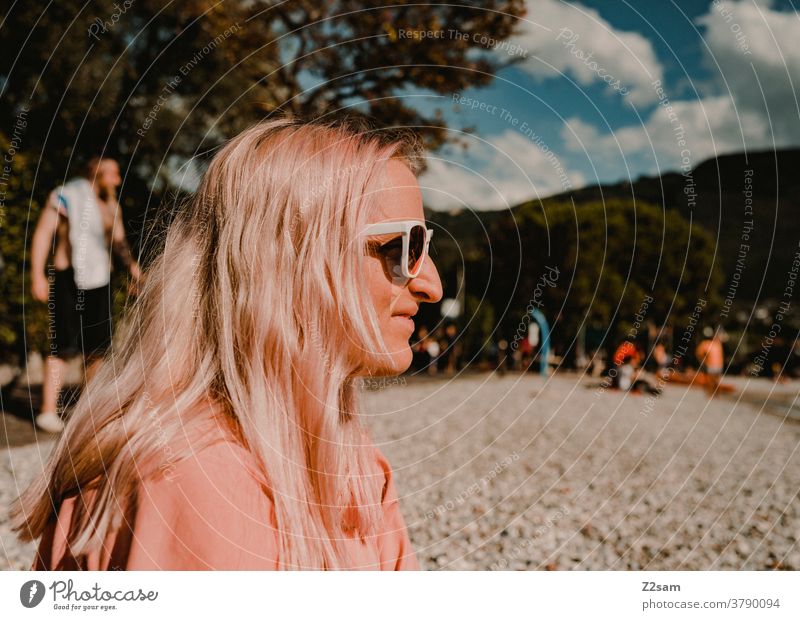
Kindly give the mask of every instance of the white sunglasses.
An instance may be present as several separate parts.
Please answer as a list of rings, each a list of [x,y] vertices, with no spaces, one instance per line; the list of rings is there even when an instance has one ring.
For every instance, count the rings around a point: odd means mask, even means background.
[[[375,249],[378,254],[384,261],[392,277],[415,278],[420,274],[434,230],[426,228],[424,221],[414,220],[400,221],[382,222],[369,225],[361,231],[363,236],[395,234],[401,235],[381,245]]]

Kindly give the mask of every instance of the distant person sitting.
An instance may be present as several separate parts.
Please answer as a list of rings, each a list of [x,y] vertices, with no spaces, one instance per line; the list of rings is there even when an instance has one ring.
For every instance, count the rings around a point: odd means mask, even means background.
[[[32,296],[38,301],[50,303],[53,340],[45,360],[42,407],[35,419],[36,426],[48,432],[57,433],[63,430],[64,424],[58,411],[66,359],[80,353],[85,356],[87,380],[97,371],[99,360],[111,340],[111,292],[110,288],[111,250],[129,270],[134,284],[140,279],[140,270],[130,251],[121,219],[121,209],[116,197],[116,189],[121,183],[118,162],[108,158],[94,158],[87,165],[83,176],[74,178],[52,191],[40,216],[32,239],[31,262]],[[49,279],[44,269],[52,251],[53,277]]]
[[[639,359],[639,351],[635,344],[631,341],[625,340],[617,347],[612,358],[612,364],[609,369],[609,376],[612,381],[612,386],[626,391],[632,387],[635,366]]]
[[[643,355],[639,346],[631,341],[626,340],[616,350],[613,357],[613,365],[609,371],[612,381],[612,385],[623,391],[643,391],[653,394],[660,394],[661,391],[644,378],[644,370],[641,366]]]

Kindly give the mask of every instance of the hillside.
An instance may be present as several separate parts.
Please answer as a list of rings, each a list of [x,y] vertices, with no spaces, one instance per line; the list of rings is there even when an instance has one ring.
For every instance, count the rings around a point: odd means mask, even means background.
[[[691,178],[672,172],[656,177],[643,177],[633,182],[588,187],[554,197],[558,200],[574,199],[576,204],[603,199],[632,198],[679,210],[684,216],[701,225],[718,239],[717,256],[725,276],[724,296],[735,272],[741,249],[744,255],[744,268],[740,267],[741,279],[736,296],[739,302],[781,297],[785,281],[800,239],[800,149],[782,150],[724,155],[704,161],[692,171]],[[684,190],[694,182],[695,206],[690,205]],[[752,205],[746,202],[745,189],[752,190]],[[747,221],[752,221],[752,232],[748,232]],[[740,248],[740,244],[749,245],[749,249]]]
[[[622,200],[650,203],[669,210],[676,210],[694,225],[702,226],[717,240],[715,260],[724,274],[722,289],[718,292],[724,297],[730,290],[735,274],[739,282],[735,295],[736,305],[749,306],[754,300],[781,299],[786,278],[800,241],[800,149],[781,150],[724,155],[704,161],[685,176],[671,171],[657,177],[642,177],[631,183],[627,182],[590,186],[544,199],[538,209],[573,200],[576,206],[599,201]],[[497,248],[517,240],[491,238],[498,225],[512,221],[521,226],[520,206],[501,212],[464,212],[456,213],[428,212],[429,218],[454,236],[449,240],[440,232],[437,239],[445,273],[461,260],[460,254],[484,253],[490,243]],[[693,205],[684,190],[694,194]]]

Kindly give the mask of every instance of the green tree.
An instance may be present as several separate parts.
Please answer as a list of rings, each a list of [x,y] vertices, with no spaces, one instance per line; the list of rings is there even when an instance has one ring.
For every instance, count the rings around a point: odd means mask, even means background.
[[[23,271],[27,263],[26,259],[28,250],[26,243],[29,222],[38,216],[39,204],[29,199],[33,183],[32,175],[24,154],[16,152],[9,138],[0,132],[0,223],[0,318],[0,357],[5,361],[17,362],[22,360],[8,359],[13,355],[22,358],[25,354],[26,344],[28,349],[44,349],[46,341],[47,323],[46,307],[32,300],[28,290],[23,290]],[[19,204],[29,206],[30,210],[19,208]],[[26,343],[26,330],[31,340]]]
[[[285,2],[188,0],[164,3],[160,0],[97,1],[65,0],[45,5],[18,2],[0,11],[0,46],[9,52],[0,59],[0,127],[9,127],[22,105],[29,109],[28,150],[41,160],[38,182],[48,186],[65,175],[71,163],[101,149],[124,157],[134,182],[171,181],[177,166],[199,153],[205,153],[252,122],[280,109],[311,117],[353,105],[387,125],[417,126],[431,148],[444,142],[447,128],[438,110],[427,114],[410,105],[404,95],[410,87],[434,94],[448,94],[461,89],[489,84],[498,68],[520,58],[490,54],[480,39],[507,39],[524,10],[523,0],[492,0],[476,3],[422,5],[403,0],[385,5],[343,0],[325,3],[307,0]],[[446,33],[441,37],[413,35],[435,31]]]
[[[11,185],[30,182],[25,192],[9,191],[4,206],[7,221],[20,223],[3,231],[8,282],[24,275],[24,241],[36,209],[52,189],[74,173],[86,159],[101,152],[120,158],[126,176],[120,195],[134,243],[170,190],[180,189],[183,170],[194,173],[219,144],[251,123],[279,111],[313,117],[345,108],[369,114],[384,126],[416,126],[430,148],[439,147],[449,134],[439,109],[427,113],[409,105],[408,90],[440,95],[490,83],[499,68],[517,58],[492,54],[482,41],[508,39],[526,4],[521,0],[489,0],[479,3],[425,5],[406,1],[367,4],[346,0],[323,3],[309,0],[274,1],[258,0],[184,0],[175,3],[158,0],[61,0],[55,3],[17,2],[0,6],[0,127],[8,135],[22,113],[27,120],[22,149],[27,157],[17,156]],[[4,314],[0,344],[12,339],[11,315]],[[429,30],[447,33],[444,37],[412,36]]]

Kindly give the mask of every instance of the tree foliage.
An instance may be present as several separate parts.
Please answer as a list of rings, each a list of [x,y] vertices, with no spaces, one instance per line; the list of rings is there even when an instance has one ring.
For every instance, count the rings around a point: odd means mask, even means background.
[[[491,53],[485,42],[508,39],[524,10],[523,0],[498,0],[430,5],[404,1],[365,3],[352,0],[317,1],[213,0],[62,0],[52,3],[16,2],[0,6],[0,130],[9,138],[20,117],[26,119],[4,205],[7,226],[2,230],[2,251],[12,292],[6,296],[0,344],[23,337],[9,304],[20,303],[25,266],[25,238],[46,195],[91,157],[103,153],[120,159],[125,177],[120,197],[134,244],[170,189],[180,189],[183,171],[193,172],[223,141],[254,122],[277,112],[312,117],[344,109],[371,115],[380,125],[416,127],[430,149],[440,146],[450,135],[437,106],[414,107],[409,91],[440,95],[490,83],[496,70],[515,59]],[[407,35],[440,30],[440,37]]]
[[[0,358],[8,358],[12,352],[19,358],[24,355],[26,344],[31,348],[44,348],[47,326],[46,306],[33,302],[28,291],[23,291],[23,270],[26,263],[28,230],[30,220],[38,214],[39,204],[29,200],[32,187],[32,176],[24,154],[14,152],[10,139],[0,132],[0,172],[0,238],[3,242],[0,246],[0,322]],[[34,342],[25,343],[26,323],[28,328],[27,332]],[[17,205],[29,205],[30,211],[20,208],[12,208]]]
[[[30,108],[27,149],[41,159],[40,180],[46,184],[66,174],[65,168],[99,150],[122,156],[134,174],[132,181],[170,180],[170,167],[198,153],[205,153],[252,122],[278,110],[314,117],[353,105],[385,125],[417,126],[431,148],[438,147],[446,138],[446,126],[440,114],[422,112],[402,96],[411,88],[437,95],[488,84],[503,61],[501,55],[490,55],[483,41],[507,39],[525,8],[522,0],[494,0],[478,3],[424,5],[407,1],[367,4],[350,0],[322,3],[309,0],[292,0],[288,2],[187,0],[166,3],[159,0],[95,1],[67,0],[45,4],[16,2],[1,13],[0,44],[8,52],[0,61],[2,126],[9,127],[21,107]],[[442,37],[410,35],[434,31],[445,33]]]

